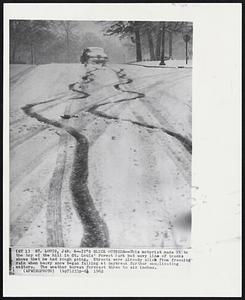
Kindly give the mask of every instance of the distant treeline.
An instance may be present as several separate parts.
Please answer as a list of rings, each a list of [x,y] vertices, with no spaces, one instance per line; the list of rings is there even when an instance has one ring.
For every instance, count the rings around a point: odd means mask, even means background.
[[[81,31],[81,21],[57,21],[35,20],[10,20],[10,63],[18,63],[39,64],[56,62],[67,63],[72,63],[79,62],[79,57],[83,48],[90,46],[94,46],[103,47],[113,54],[117,58],[116,52],[128,52],[128,54],[121,53],[125,60],[131,60],[140,61],[144,59],[155,60],[163,60],[168,57],[173,58],[180,53],[184,56],[185,46],[183,39],[183,34],[189,34],[192,38],[192,23],[184,22],[156,22],[134,21],[113,21],[109,22],[102,21],[96,22],[103,33],[105,37],[92,32]],[[122,45],[120,48],[107,37],[114,36],[120,38]],[[192,43],[190,42],[188,53],[192,57]],[[132,56],[132,51],[134,49]]]

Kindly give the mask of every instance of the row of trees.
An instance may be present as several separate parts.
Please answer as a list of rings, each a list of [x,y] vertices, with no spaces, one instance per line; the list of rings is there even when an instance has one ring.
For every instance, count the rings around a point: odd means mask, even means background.
[[[169,54],[169,58],[172,59],[173,57],[173,35],[179,33],[192,35],[192,23],[186,22],[160,22],[138,21],[118,21],[114,22],[104,22],[104,35],[117,35],[120,39],[125,38],[131,38],[132,43],[135,43],[136,49],[136,61],[142,61],[142,54],[141,39],[146,37],[148,41],[150,60],[161,60],[161,64],[164,64],[165,54],[166,34],[168,34]]]
[[[69,21],[57,21],[35,20],[10,20],[10,63],[14,63],[19,60],[18,55],[19,52],[24,49],[25,51],[30,53],[31,60],[31,64],[36,64],[37,52],[41,53],[43,51],[48,51],[52,46],[54,50],[60,47],[65,48],[67,62],[69,62],[71,58],[71,45],[70,47],[71,41],[74,41],[74,34],[71,30],[76,26],[75,22]]]
[[[110,48],[107,40],[98,37],[98,34],[90,32],[81,32],[83,22],[73,21],[58,21],[36,20],[10,20],[10,63],[20,62],[20,54],[24,54],[29,59],[23,59],[27,62],[33,64],[39,63],[60,62],[77,62],[79,58],[79,54],[84,47],[91,46],[108,47],[112,54],[116,52],[115,45]],[[126,50],[133,46],[136,50],[136,61],[142,61],[142,50],[148,49],[149,60],[161,60],[164,64],[166,39],[168,42],[168,56],[173,59],[173,36],[176,34],[192,33],[192,24],[185,22],[160,22],[138,21],[113,21],[107,22],[101,21],[96,23],[99,30],[103,32],[105,36],[115,36],[122,40]]]

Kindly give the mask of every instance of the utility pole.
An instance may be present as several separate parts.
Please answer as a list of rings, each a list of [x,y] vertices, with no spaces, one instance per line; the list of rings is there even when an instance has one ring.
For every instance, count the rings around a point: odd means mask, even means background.
[[[188,64],[188,42],[186,42],[186,64]]]
[[[185,48],[186,56],[186,64],[188,64],[188,43],[190,40],[190,35],[186,34],[183,36],[183,40],[184,39],[186,46],[186,50]]]

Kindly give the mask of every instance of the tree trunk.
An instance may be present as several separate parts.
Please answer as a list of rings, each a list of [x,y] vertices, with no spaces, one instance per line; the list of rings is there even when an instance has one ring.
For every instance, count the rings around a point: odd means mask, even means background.
[[[173,59],[172,50],[172,31],[169,31],[169,58],[172,59]]]
[[[135,29],[135,33],[136,49],[136,59],[137,63],[138,61],[142,61],[141,43],[140,38],[140,33],[138,28]]]
[[[66,37],[67,47],[67,63],[71,62],[70,61],[70,49],[69,36],[69,32],[67,29],[66,33]]]
[[[17,45],[16,41],[16,37],[15,22],[17,21],[11,20],[13,21],[9,21],[10,29],[9,35],[10,45],[10,63],[15,63],[15,58]]]
[[[155,60],[154,46],[152,37],[151,32],[150,30],[147,30],[147,34],[149,46],[150,56],[150,60],[153,61]]]
[[[156,44],[156,52],[155,50],[156,56],[156,60],[160,60],[161,43],[161,28],[160,21],[157,28]]]
[[[34,47],[34,46],[35,45],[31,44],[31,64],[34,64],[35,62],[35,56],[34,49],[35,51]]]
[[[161,56],[161,60],[160,65],[165,65],[165,22],[162,22],[162,47]]]
[[[16,52],[17,48],[15,44],[13,43],[12,47],[11,48],[11,52],[10,63],[14,64],[16,60],[15,58],[16,56]]]

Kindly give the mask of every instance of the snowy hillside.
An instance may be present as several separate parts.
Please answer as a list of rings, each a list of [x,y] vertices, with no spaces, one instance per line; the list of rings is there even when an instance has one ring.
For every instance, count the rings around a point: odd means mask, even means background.
[[[97,69],[93,67],[87,70],[79,64],[49,64],[37,66],[11,65],[10,114],[10,164],[11,190],[10,195],[11,245],[26,246],[64,246],[71,247],[105,245],[116,248],[134,247],[188,247],[190,243],[191,207],[191,69],[165,68],[147,68],[142,66],[124,65],[109,65],[104,68]],[[79,85],[82,76],[86,77],[82,83],[82,93]],[[92,239],[98,237],[95,245]]]

